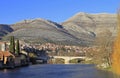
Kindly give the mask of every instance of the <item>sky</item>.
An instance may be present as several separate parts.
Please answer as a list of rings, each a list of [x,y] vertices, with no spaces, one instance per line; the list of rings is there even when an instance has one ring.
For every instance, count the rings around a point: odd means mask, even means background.
[[[13,24],[19,22],[23,20],[39,18],[47,19],[52,21],[60,23],[63,22],[68,19],[72,16],[76,14],[77,13],[81,12],[92,13],[116,13],[118,8],[120,7],[120,0],[0,0],[0,24]]]

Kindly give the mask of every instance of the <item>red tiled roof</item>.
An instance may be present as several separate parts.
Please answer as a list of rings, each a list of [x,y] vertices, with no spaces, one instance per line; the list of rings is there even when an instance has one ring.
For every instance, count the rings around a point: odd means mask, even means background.
[[[0,44],[5,44],[7,42],[0,42]]]
[[[0,57],[3,57],[4,54],[5,57],[12,56],[15,58],[15,56],[11,53],[7,51],[0,51]]]

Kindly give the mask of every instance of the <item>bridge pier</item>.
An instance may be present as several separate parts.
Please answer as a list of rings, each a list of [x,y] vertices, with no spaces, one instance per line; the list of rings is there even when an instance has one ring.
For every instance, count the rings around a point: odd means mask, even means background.
[[[71,60],[65,59],[64,60],[64,64],[69,64],[69,61]]]

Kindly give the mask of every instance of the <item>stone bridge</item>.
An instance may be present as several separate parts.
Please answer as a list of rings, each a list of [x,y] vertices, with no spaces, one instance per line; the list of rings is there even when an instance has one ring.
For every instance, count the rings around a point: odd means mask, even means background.
[[[86,57],[84,56],[79,57],[71,56],[52,56],[52,60],[53,59],[59,58],[64,59],[65,63],[64,61],[65,64],[69,64],[69,61],[75,59],[84,59],[85,61]]]

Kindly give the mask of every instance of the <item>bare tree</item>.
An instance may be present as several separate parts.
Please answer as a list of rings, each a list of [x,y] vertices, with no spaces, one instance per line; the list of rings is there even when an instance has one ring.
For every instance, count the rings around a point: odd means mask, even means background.
[[[90,50],[88,51],[90,51],[89,54],[91,51],[91,54],[90,54],[93,59],[94,63],[98,64],[102,64],[105,63],[110,66],[111,64],[111,60],[110,56],[111,58],[112,46],[112,33],[108,30],[107,29],[103,32],[100,32],[97,37],[95,41],[95,45],[97,46],[97,50],[96,51]]]

